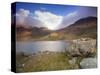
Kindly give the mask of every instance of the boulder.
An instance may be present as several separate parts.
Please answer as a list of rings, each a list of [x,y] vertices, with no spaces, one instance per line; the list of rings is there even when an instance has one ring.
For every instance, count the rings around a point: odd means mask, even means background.
[[[78,43],[74,43],[78,46],[79,52],[82,54],[80,55],[89,56],[94,56],[96,53],[96,40],[89,40],[85,41],[79,41]]]
[[[69,62],[71,65],[76,64],[77,58],[75,57],[70,60],[69,61]]]
[[[87,38],[89,39],[85,39],[81,38],[83,39],[78,39],[74,40],[71,42],[70,43],[68,47],[67,47],[65,51],[70,55],[73,56],[94,56],[96,53],[96,40],[91,39]]]
[[[70,43],[69,45],[65,50],[66,53],[71,56],[80,56],[81,55],[78,48],[77,44],[73,43]]]
[[[84,58],[80,63],[80,68],[84,69],[89,68],[97,68],[97,58]]]

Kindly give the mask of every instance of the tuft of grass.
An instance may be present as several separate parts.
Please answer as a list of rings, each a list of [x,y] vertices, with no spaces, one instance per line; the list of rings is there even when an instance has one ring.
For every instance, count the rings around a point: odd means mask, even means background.
[[[21,64],[20,65],[24,64],[24,66],[19,67],[17,66],[16,68],[17,72],[30,72],[45,71],[60,70],[72,69],[76,69],[79,68],[78,63],[81,61],[78,61],[74,64],[70,64],[69,62],[70,58],[66,55],[64,54],[66,53],[60,52],[53,53],[53,52],[48,54],[44,53],[38,53],[32,56],[22,58],[18,59],[20,58],[17,58],[17,64]]]

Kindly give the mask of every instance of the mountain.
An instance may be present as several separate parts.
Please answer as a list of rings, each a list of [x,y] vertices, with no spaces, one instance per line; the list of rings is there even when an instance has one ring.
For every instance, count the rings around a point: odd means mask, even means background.
[[[29,39],[38,40],[69,40],[81,38],[86,38],[84,37],[96,39],[97,37],[97,18],[95,17],[87,17],[85,18],[79,19],[79,20],[72,24],[67,27],[54,31],[49,30],[48,28],[42,27],[28,27],[20,25],[17,25],[16,28],[16,34],[17,40],[31,40]]]
[[[53,31],[51,31],[48,29],[44,27],[39,27],[41,28],[35,27],[33,27],[32,30],[32,35],[35,39],[35,37],[38,38],[45,36],[52,32]]]
[[[68,26],[68,27],[61,29],[56,32],[61,33],[62,33],[63,36],[63,34],[67,36],[67,33],[70,37],[70,35],[74,37],[72,38],[76,37],[77,38],[83,37],[96,38],[97,34],[97,18],[95,17],[88,17],[81,19],[77,21],[73,24]]]
[[[21,25],[17,25],[16,28],[16,34],[17,40],[21,40],[34,39],[38,39],[49,34],[50,32],[51,34],[51,31],[44,27],[28,27]]]

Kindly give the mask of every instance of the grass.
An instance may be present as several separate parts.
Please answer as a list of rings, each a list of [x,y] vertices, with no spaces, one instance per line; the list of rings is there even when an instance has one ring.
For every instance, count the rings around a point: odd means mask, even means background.
[[[31,72],[42,71],[46,71],[59,70],[74,69],[78,69],[79,67],[79,63],[81,58],[77,58],[77,60],[75,64],[70,64],[69,61],[71,58],[69,57],[64,53],[60,52],[54,53],[53,52],[48,54],[44,53],[39,53],[32,56],[26,55],[27,56],[23,55],[16,55],[16,61],[17,59],[16,63],[19,64],[16,66],[16,71],[19,72]],[[21,66],[19,67],[18,65],[22,65],[23,63],[24,65],[25,66]]]

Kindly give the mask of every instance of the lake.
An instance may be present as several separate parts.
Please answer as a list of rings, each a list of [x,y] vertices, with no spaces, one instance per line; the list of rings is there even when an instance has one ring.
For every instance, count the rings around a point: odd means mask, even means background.
[[[68,45],[68,42],[66,41],[19,41],[21,42],[16,42],[16,52],[20,52],[31,53],[35,53],[41,51],[48,51],[61,52],[65,51],[65,49]]]

